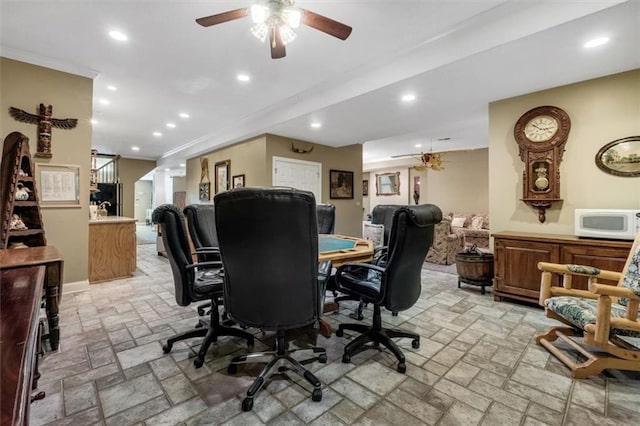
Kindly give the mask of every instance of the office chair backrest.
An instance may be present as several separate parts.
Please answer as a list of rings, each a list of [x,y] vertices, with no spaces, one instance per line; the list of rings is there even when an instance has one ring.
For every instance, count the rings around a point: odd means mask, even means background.
[[[317,282],[318,272],[318,239],[315,198],[312,193],[288,188],[237,188],[215,196],[217,230],[225,276],[224,301],[228,314],[241,325],[262,328],[268,330],[285,330],[311,324],[320,317],[320,294]]]
[[[187,224],[190,237],[195,248],[198,249],[205,247],[218,247],[218,241],[215,223],[215,208],[213,204],[192,204],[185,207],[183,211],[187,219]],[[221,257],[217,254],[205,254],[203,255],[198,255],[198,262],[215,261],[219,261]]]
[[[152,214],[152,221],[160,226],[163,241],[172,270],[174,281],[176,302],[179,306],[188,306],[192,301],[189,290],[194,279],[194,271],[186,269],[187,265],[193,264],[184,221],[184,216],[178,207],[172,204],[163,204],[155,209]]]
[[[374,207],[371,213],[371,224],[380,224],[384,225],[384,234],[383,245],[388,245],[389,237],[391,232],[394,214],[395,212],[403,206],[399,205],[383,205],[381,204]]]
[[[386,283],[385,306],[388,310],[396,312],[408,309],[417,301],[421,292],[421,276],[422,266],[427,253],[433,242],[434,226],[442,220],[442,212],[437,206],[429,204],[424,205],[404,206],[396,210],[393,216],[391,233],[388,245],[388,258],[385,270],[382,278]]]
[[[335,218],[335,205],[329,204],[318,204],[316,207],[318,227],[318,234],[334,234]]]

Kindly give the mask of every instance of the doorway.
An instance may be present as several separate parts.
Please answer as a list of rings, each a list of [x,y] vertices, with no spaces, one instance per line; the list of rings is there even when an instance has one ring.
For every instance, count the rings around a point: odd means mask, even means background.
[[[273,177],[272,181],[274,186],[284,186],[312,192],[314,195],[317,203],[321,203],[321,189],[322,163],[273,156]]]

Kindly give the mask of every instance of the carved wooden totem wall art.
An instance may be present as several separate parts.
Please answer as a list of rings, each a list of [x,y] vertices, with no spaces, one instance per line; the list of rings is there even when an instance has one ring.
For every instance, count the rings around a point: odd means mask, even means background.
[[[40,104],[38,115],[32,114],[18,108],[10,107],[9,112],[12,117],[18,121],[38,125],[38,142],[35,157],[52,158],[51,143],[52,136],[51,133],[51,127],[66,129],[72,129],[76,127],[78,120],[73,118],[60,119],[52,118],[52,106],[48,105]]]

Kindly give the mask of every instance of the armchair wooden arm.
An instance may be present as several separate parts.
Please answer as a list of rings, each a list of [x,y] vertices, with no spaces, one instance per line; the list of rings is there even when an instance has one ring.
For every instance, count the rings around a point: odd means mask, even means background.
[[[544,307],[544,301],[550,297],[557,296],[567,296],[580,297],[590,299],[597,299],[599,295],[590,291],[575,289],[572,288],[572,276],[585,276],[589,277],[589,285],[596,284],[599,279],[603,279],[615,281],[619,281],[622,277],[622,273],[613,271],[603,270],[587,266],[550,263],[546,262],[538,262],[538,269],[542,271],[539,305]],[[552,286],[552,280],[553,274],[562,275],[562,287]],[[606,286],[613,288],[620,288],[613,286]]]

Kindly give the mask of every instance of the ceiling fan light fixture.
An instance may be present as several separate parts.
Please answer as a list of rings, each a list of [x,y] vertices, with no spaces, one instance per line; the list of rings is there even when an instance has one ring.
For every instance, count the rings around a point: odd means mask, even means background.
[[[251,29],[251,33],[259,40],[264,43],[266,40],[269,29],[269,28],[264,22],[254,25]]]
[[[298,28],[301,22],[302,14],[299,9],[287,8],[282,11],[283,20],[286,22],[289,27],[293,29]]]
[[[267,6],[259,4],[255,4],[251,6],[250,11],[251,17],[253,22],[257,24],[264,23],[270,14],[270,10]]]
[[[284,24],[279,27],[279,30],[282,41],[283,44],[286,45],[294,41],[297,36],[295,32],[288,26],[288,25]]]

